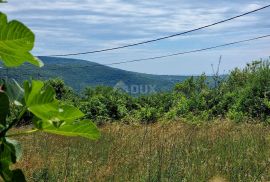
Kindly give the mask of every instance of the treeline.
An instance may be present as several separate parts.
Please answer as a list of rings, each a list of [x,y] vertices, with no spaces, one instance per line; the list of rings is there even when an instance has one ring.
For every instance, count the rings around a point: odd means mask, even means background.
[[[99,124],[103,124],[107,122],[123,122],[128,123],[132,122],[151,123],[161,120],[181,120],[194,123],[210,121],[219,118],[223,118],[232,120],[236,122],[270,122],[270,61],[257,61],[247,65],[244,69],[234,69],[226,78],[215,75],[214,80],[215,84],[210,84],[205,74],[198,77],[191,77],[183,82],[176,84],[173,90],[169,92],[158,93],[137,97],[133,97],[120,90],[116,90],[110,87],[100,86],[93,88],[89,87],[79,94],[74,92],[71,88],[67,87],[61,79],[48,80],[46,83],[51,85],[55,88],[58,98],[81,109],[85,113],[87,118],[92,120]]]

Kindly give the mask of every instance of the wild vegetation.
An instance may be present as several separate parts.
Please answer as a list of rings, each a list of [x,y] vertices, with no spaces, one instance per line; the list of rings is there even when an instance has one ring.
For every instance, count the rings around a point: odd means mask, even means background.
[[[209,84],[206,76],[191,77],[183,82],[176,84],[172,91],[134,97],[121,90],[103,86],[86,88],[82,94],[65,85],[64,81],[60,79],[48,80],[44,83],[45,87],[51,87],[55,92],[55,97],[64,104],[76,106],[84,113],[83,119],[89,119],[100,125],[102,136],[98,141],[92,142],[80,138],[70,139],[48,135],[44,133],[35,133],[25,136],[21,136],[16,139],[23,143],[23,148],[25,156],[15,167],[21,168],[29,181],[158,181],[270,181],[270,165],[269,157],[270,151],[270,131],[269,127],[270,109],[269,93],[270,79],[270,62],[266,61],[254,61],[243,69],[235,69],[226,77],[215,76],[215,84]],[[26,113],[17,125],[21,128],[9,131],[13,133],[24,131],[30,127],[34,117],[31,113]],[[16,110],[12,110],[11,116],[17,116]]]
[[[113,122],[119,122],[130,123],[134,122],[147,123],[153,123],[162,120],[176,120],[180,118],[185,121],[191,123],[202,123],[217,119],[228,119],[237,122],[262,122],[266,124],[270,122],[270,106],[270,61],[256,61],[249,64],[242,70],[238,69],[233,70],[227,77],[214,77],[215,84],[211,83],[204,74],[199,77],[191,77],[182,82],[176,84],[172,91],[155,93],[156,94],[145,95],[137,97],[133,97],[121,90],[103,86],[91,87],[86,88],[80,95],[69,87],[67,87],[61,79],[47,80],[46,84],[50,85],[55,89],[57,97],[63,101],[76,106],[82,110],[85,114],[85,118],[90,119],[99,124],[103,124]]]
[[[95,125],[89,120],[80,120],[84,115],[80,110],[71,105],[66,104],[56,99],[55,90],[49,85],[46,86],[42,81],[32,80],[31,82],[27,81],[24,82],[23,89],[15,80],[1,79],[0,82],[0,175],[2,180],[10,182],[17,181],[25,182],[25,177],[21,169],[13,169],[12,166],[14,164],[21,158],[22,154],[21,147],[19,143],[11,138],[11,137],[29,134],[39,131],[68,136],[78,136],[90,139],[96,139],[99,137],[99,133]],[[32,31],[19,21],[8,21],[7,16],[3,13],[0,12],[0,59],[6,67],[14,67],[19,66],[26,62],[39,67],[43,66],[42,61],[35,57],[30,52],[34,46],[35,37]],[[16,133],[7,134],[14,126],[20,122],[27,112],[32,114],[32,119],[33,129]]]
[[[62,79],[56,79],[43,81],[33,80],[25,81],[22,86],[14,80],[0,79],[0,177],[5,181],[154,181],[270,181],[270,165],[270,131],[269,127],[270,117],[270,61],[254,61],[241,70],[236,68],[226,77],[214,76],[214,83],[210,82],[205,74],[198,77],[191,77],[182,82],[177,83],[173,90],[169,91],[134,97],[120,90],[104,86],[88,87],[81,94],[66,85]],[[17,21],[8,22],[6,14],[0,13],[0,59],[6,67],[20,66],[26,62],[41,67],[43,62],[30,53],[34,46],[35,35],[24,25]],[[97,141],[91,141],[80,138],[67,138],[63,136],[77,136],[89,139],[97,139],[100,135],[94,123],[100,125],[103,136]],[[22,146],[25,153],[24,157],[18,162],[22,155]],[[152,79],[152,75],[148,77],[148,81]],[[14,126],[21,127],[14,130]]]
[[[185,181],[190,182],[213,181],[217,182],[236,181],[248,182],[261,181],[266,182],[270,180],[270,169],[269,165],[270,161],[270,128],[260,124],[248,124],[244,123],[238,124],[222,120],[217,120],[211,123],[201,126],[186,124],[180,120],[176,122],[164,123],[159,123],[147,125],[133,124],[128,125],[116,123],[112,124],[107,124],[100,129],[102,134],[100,139],[94,142],[79,138],[67,138],[48,135],[44,133],[38,133],[19,138],[23,145],[24,155],[23,159],[16,166],[23,169],[28,180],[33,182],[48,181],[52,182],[61,181],[135,181]]]

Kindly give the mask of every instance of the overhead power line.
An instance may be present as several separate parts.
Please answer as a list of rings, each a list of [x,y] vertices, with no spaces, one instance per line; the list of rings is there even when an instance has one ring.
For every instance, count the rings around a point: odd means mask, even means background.
[[[206,48],[199,49],[188,51],[182,52],[171,54],[160,56],[145,58],[141,59],[137,59],[128,61],[115,62],[110,64],[103,64],[108,66],[122,64],[126,63],[139,62],[149,60],[154,60],[159,59],[181,55],[193,53],[202,52],[208,50],[216,49],[217,48],[224,47],[228,46],[252,41],[265,38],[270,37],[270,33],[269,35],[262,36],[250,39],[243,40],[229,43],[215,46],[210,47]]]
[[[201,52],[209,50],[211,50],[219,48],[242,43],[249,42],[253,41],[270,37],[270,34],[266,35],[253,38],[237,41],[224,44],[213,46],[205,48],[198,49],[187,51],[170,54],[153,57],[144,58],[131,60],[125,61],[115,62],[107,64],[101,64],[85,66],[81,66],[69,68],[63,68],[49,69],[52,70],[57,70],[61,69],[61,70],[78,68],[95,67],[104,66],[108,66],[124,64],[136,62],[140,62],[150,60],[155,60],[164,58],[171,57],[175,56],[188,54]]]
[[[179,36],[193,32],[211,27],[220,24],[236,19],[242,17],[256,12],[270,7],[270,5],[267,5],[260,8],[244,13],[227,19],[220,21],[207,25],[194,29],[183,32],[170,35],[154,39],[140,42],[136,43],[133,43],[117,47],[103,49],[91,51],[81,52],[64,54],[46,55],[53,57],[53,56],[58,57],[64,57],[81,55],[98,53],[103,52],[111,51],[125,48],[132,47],[144,44],[146,44],[159,41],[161,40],[168,39],[174,37]]]

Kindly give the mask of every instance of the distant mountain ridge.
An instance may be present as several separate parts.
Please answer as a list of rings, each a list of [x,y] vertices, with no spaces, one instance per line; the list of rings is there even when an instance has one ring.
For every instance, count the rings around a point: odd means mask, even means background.
[[[29,64],[26,64],[18,68],[5,70],[6,69],[1,69],[0,76],[2,77],[7,75],[18,80],[22,80],[29,79],[30,76],[34,79],[49,79],[58,77],[63,79],[66,84],[70,86],[76,90],[80,91],[88,86],[94,86],[101,85],[110,86],[114,87],[119,82],[123,83],[127,86],[136,88],[136,87],[142,87],[151,86],[155,87],[156,91],[165,91],[171,89],[177,82],[181,82],[189,76],[180,76],[160,75],[156,75],[140,73],[132,72],[106,66],[96,63],[79,59],[75,59],[52,57],[38,57],[43,61],[45,66],[39,69]]]

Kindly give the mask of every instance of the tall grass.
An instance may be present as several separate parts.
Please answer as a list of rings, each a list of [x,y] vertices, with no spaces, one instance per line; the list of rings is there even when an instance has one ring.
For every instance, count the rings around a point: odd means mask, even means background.
[[[24,157],[20,163],[16,166],[23,169],[29,181],[115,181],[192,181],[270,181],[270,128],[260,125],[238,124],[233,124],[229,122],[222,122],[200,126],[195,126],[186,124],[180,123],[162,124],[157,124],[144,126],[138,125],[126,125],[116,124],[108,125],[102,128],[102,137],[99,141],[93,142],[79,138],[70,138],[48,135],[44,133],[38,133],[30,136],[26,136],[19,139],[24,147]]]

